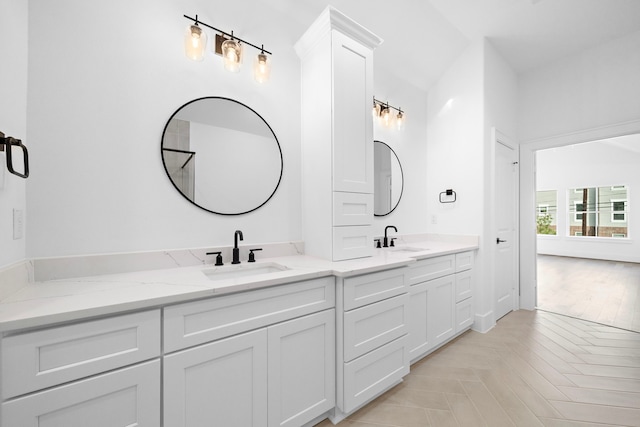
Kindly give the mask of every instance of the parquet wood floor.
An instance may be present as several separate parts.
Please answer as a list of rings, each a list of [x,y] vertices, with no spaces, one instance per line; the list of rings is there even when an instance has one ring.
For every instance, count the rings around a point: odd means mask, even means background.
[[[362,427],[485,426],[489,427],[512,426],[582,427],[595,426],[640,426],[640,334],[548,312],[520,310],[509,314],[499,320],[495,328],[485,334],[470,331],[413,365],[405,381],[340,423],[343,427]],[[326,419],[317,427],[329,427],[331,423]]]
[[[538,255],[537,262],[537,307],[544,310],[579,318],[634,331],[640,332],[640,263],[630,263],[544,255]]]

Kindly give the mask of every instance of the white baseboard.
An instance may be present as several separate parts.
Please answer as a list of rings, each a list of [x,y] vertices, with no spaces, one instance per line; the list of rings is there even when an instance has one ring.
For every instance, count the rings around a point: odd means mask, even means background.
[[[490,311],[485,314],[481,315],[476,313],[473,327],[472,325],[472,330],[482,333],[486,333],[494,327],[496,323],[495,322],[494,315],[493,311]]]

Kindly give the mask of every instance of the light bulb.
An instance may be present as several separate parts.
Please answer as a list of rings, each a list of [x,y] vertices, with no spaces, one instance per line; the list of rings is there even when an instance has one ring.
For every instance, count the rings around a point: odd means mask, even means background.
[[[241,56],[241,47],[240,43],[233,39],[229,39],[224,41],[221,46],[223,59],[224,59],[224,68],[231,72],[238,72],[240,68]]]
[[[254,63],[254,77],[257,82],[262,83],[266,82],[270,76],[271,66],[271,62],[268,56],[264,52],[260,52],[262,53],[258,54]]]
[[[389,108],[385,106],[381,113],[381,117],[383,125],[387,128],[391,126],[392,122],[392,116]]]
[[[403,130],[405,125],[406,119],[405,114],[400,110],[397,115],[396,118],[396,126],[398,130]]]
[[[381,109],[380,104],[374,101],[372,112],[373,117],[375,118],[379,118],[380,116]]]
[[[188,58],[197,61],[202,61],[204,57],[204,54],[207,41],[207,34],[197,25],[191,25],[185,30],[184,43],[185,53]]]

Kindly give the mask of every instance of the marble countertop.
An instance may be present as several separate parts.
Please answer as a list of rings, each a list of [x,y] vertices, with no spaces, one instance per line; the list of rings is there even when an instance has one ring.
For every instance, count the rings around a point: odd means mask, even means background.
[[[449,242],[445,241],[407,242],[402,241],[394,248],[376,249],[373,257],[337,262],[333,262],[304,255],[282,256],[257,260],[254,266],[276,263],[287,268],[286,270],[248,276],[213,280],[206,275],[216,268],[213,264],[71,278],[33,282],[0,300],[0,332],[45,326],[99,316],[110,315],[135,310],[150,309],[191,300],[329,276],[347,277],[410,265],[420,259],[444,255],[478,248],[477,242]]]

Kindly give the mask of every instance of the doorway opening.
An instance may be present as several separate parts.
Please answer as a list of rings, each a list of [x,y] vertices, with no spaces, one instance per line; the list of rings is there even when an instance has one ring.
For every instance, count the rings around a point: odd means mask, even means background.
[[[632,196],[640,197],[640,134],[629,135],[564,146],[538,150],[535,154],[535,193],[537,308],[582,319],[640,332],[640,221],[640,217],[631,208],[634,202]]]

